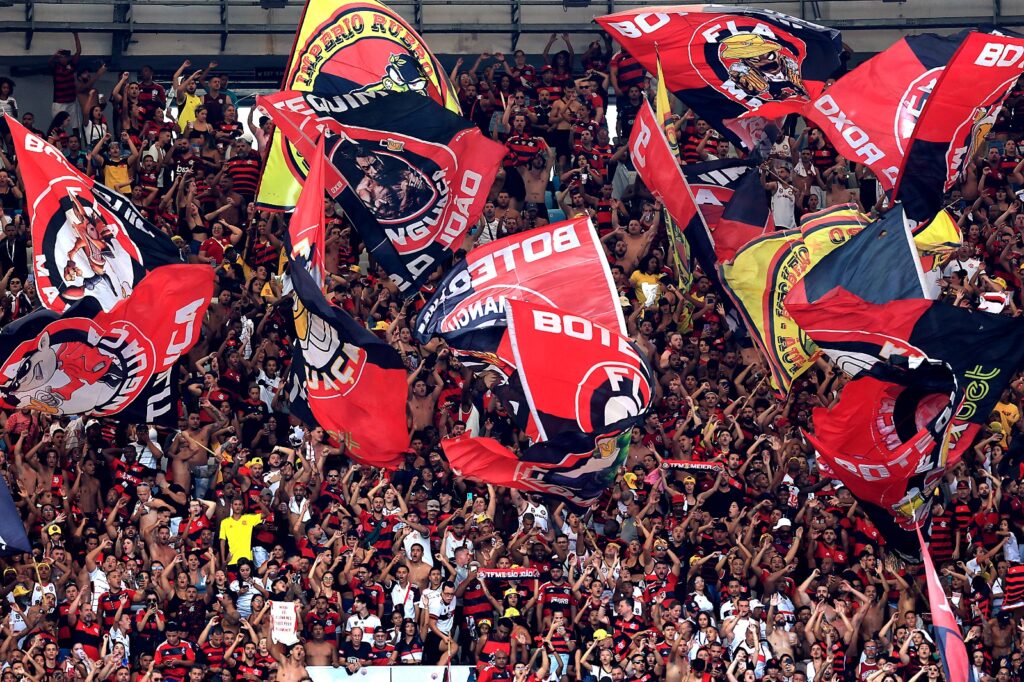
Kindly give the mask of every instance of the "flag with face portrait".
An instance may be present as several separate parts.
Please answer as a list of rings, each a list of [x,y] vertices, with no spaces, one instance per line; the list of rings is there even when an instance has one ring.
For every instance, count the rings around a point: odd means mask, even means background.
[[[319,93],[326,96],[343,95],[357,96],[380,92],[412,92],[429,99],[456,113],[460,111],[457,97],[440,62],[432,53],[419,34],[402,16],[377,0],[307,0],[295,36],[291,54],[280,89]],[[290,210],[296,205],[308,167],[302,152],[284,139],[278,130],[272,138],[257,198],[259,208],[279,211]]]
[[[750,149],[760,148],[766,140],[765,121],[758,118],[740,119],[745,112],[755,111],[766,103],[792,100],[806,102],[819,94],[826,80],[835,76],[841,65],[842,44],[840,32],[776,12],[749,8],[698,4],[673,7],[641,7],[595,18],[606,32],[649,71],[656,71],[658,54],[665,65],[665,78],[668,88],[701,117],[735,143]]]
[[[167,235],[148,222],[125,196],[83,175],[69,163],[60,151],[32,133],[11,117],[7,117],[24,184],[33,245],[33,271],[40,303],[59,314],[78,301],[92,299],[106,312],[129,297],[147,273],[161,266],[184,262],[181,252]]]
[[[325,186],[328,194],[336,198],[357,229],[373,258],[385,269],[403,297],[415,295],[420,285],[460,247],[469,228],[478,220],[506,150],[504,146],[484,137],[478,127],[429,99],[410,92],[373,92],[356,95],[328,97],[291,91],[259,98],[289,142],[307,156],[314,154],[319,137],[325,134]]]

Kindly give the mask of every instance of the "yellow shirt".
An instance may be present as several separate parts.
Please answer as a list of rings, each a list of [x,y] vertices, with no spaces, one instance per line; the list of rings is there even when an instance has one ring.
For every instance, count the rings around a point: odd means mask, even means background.
[[[196,117],[195,110],[202,102],[201,97],[183,91],[184,101],[179,107],[179,114],[177,120],[181,132],[185,132],[188,123],[194,121]]]
[[[230,562],[234,563],[243,558],[253,560],[252,547],[252,537],[253,529],[262,522],[262,516],[258,514],[244,514],[237,520],[230,516],[222,520],[219,533],[219,538],[227,541]]]
[[[636,298],[639,304],[643,307],[651,307],[656,306],[661,295],[660,279],[663,275],[660,273],[646,274],[638,270],[630,275],[629,281],[634,287]],[[653,295],[650,294],[653,287]]]
[[[109,188],[127,195],[131,193],[130,177],[127,159],[122,158],[119,162],[106,161],[103,167],[103,184]]]
[[[1020,419],[1020,412],[1017,406],[1011,403],[1005,403],[999,402],[995,405],[994,410],[999,416],[999,421],[1003,428],[1003,438],[999,443],[1005,447],[1007,446],[1007,435],[1011,434],[1011,429]]]

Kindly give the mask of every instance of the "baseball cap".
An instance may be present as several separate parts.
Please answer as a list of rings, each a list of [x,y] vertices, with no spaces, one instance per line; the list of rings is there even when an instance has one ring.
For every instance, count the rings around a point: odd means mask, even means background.
[[[605,629],[599,629],[594,632],[594,641],[601,641],[610,638],[611,636]]]
[[[361,273],[361,269],[360,266],[356,265],[349,265],[347,269],[352,272],[357,273]]]
[[[51,536],[55,535],[62,534],[62,530],[58,524],[54,523],[47,526],[47,533]]]
[[[254,466],[258,466],[262,467],[264,464],[262,457],[252,457],[248,462],[248,466],[252,467]]]
[[[792,527],[792,522],[790,519],[783,517],[778,520],[775,525],[773,530],[779,530],[783,528],[788,528]]]
[[[373,331],[385,331],[388,329],[389,325],[386,321],[379,321],[373,326]]]

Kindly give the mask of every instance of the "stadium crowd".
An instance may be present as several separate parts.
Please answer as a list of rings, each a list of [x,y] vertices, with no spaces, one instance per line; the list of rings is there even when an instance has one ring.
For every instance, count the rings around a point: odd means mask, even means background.
[[[943,678],[920,573],[887,555],[886,542],[847,490],[821,474],[801,429],[810,427],[811,408],[831,403],[846,379],[823,362],[799,379],[784,401],[770,393],[762,360],[703,275],[682,291],[670,267],[660,207],[638,178],[624,143],[652,81],[634,58],[597,40],[576,55],[569,35],[552,35],[539,65],[520,51],[460,59],[451,74],[465,115],[509,149],[486,209],[461,251],[567,216],[590,214],[605,244],[631,336],[648,355],[661,384],[656,409],[635,432],[627,463],[599,502],[583,514],[554,499],[464,480],[453,474],[438,441],[461,430],[515,444],[513,421],[482,378],[467,371],[442,343],[417,344],[409,331],[421,299],[402,305],[385,274],[366,259],[359,234],[340,212],[327,209],[329,297],[398,349],[408,366],[410,446],[403,467],[389,473],[350,462],[344,438],[292,420],[283,390],[294,329],[278,271],[286,218],[255,210],[254,200],[272,125],[255,110],[239,121],[237,96],[214,62],[201,69],[185,60],[170,83],[159,83],[148,65],[122,73],[111,93],[95,89],[104,68],[89,69],[77,48],[52,55],[53,103],[50,113],[19,110],[14,81],[0,78],[0,108],[58,147],[74,166],[124,194],[194,260],[216,267],[217,289],[200,342],[180,369],[183,403],[177,432],[113,420],[57,419],[29,410],[3,412],[0,465],[36,549],[4,560],[0,594],[0,682],[104,682],[301,681],[308,666],[338,666],[342,678],[371,666],[457,663],[476,666],[478,680],[830,682],[936,681]],[[1018,481],[1024,437],[1018,438],[1024,382],[1002,395],[989,427],[945,481],[929,527],[932,549],[967,641],[976,679],[1024,680],[1024,622],[1004,602],[1009,567],[1021,563],[1024,494]],[[1024,212],[1015,192],[1024,186],[1024,85],[1017,85],[972,168],[978,199],[951,196],[965,239],[943,270],[944,295],[960,304],[1020,315]],[[821,131],[801,125],[799,135],[779,135],[761,172],[778,227],[793,226],[807,211],[852,200],[874,213],[885,208],[870,171],[838,156]],[[16,157],[5,129],[0,184],[2,324],[19,319],[39,306],[28,255],[29,229]],[[678,116],[681,161],[690,163],[739,153],[688,111]],[[286,647],[271,640],[271,603],[295,604],[300,642]],[[536,569],[538,578],[511,578],[508,568]]]

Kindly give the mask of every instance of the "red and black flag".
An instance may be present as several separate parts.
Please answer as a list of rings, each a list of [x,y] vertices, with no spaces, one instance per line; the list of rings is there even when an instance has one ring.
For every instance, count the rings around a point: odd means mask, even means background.
[[[946,68],[941,74],[922,109],[896,181],[895,197],[902,200],[908,216],[917,221],[927,220],[936,214],[943,205],[943,194],[965,178],[965,169],[985,150],[988,137],[1010,89],[1024,71],[1024,39],[998,34],[977,32],[971,34],[962,42]]]
[[[758,169],[747,160],[726,159],[686,165],[683,169],[697,205],[712,236],[716,258],[719,263],[731,261],[738,250],[755,239],[775,229],[770,203],[761,181]],[[714,183],[718,179],[732,178],[726,183],[719,186]]]
[[[812,303],[799,303],[787,298],[787,309],[803,331],[847,373],[855,375],[883,364],[898,364],[913,367],[925,362],[941,362],[949,366],[956,377],[963,399],[956,414],[958,420],[986,425],[1001,394],[1018,370],[1024,367],[1024,319],[970,310],[924,299],[893,301],[881,304],[869,303],[843,289],[836,288]]]
[[[871,302],[882,303],[899,299],[924,298],[926,290],[923,271],[911,230],[916,223],[908,220],[901,206],[897,206],[882,217],[872,222],[810,267],[785,298],[786,305],[816,302],[835,287],[842,287]]]
[[[947,596],[918,526],[916,531],[924,564],[929,602],[932,619],[932,629],[943,665],[946,680],[961,680],[965,682],[974,682],[974,676],[963,637],[957,619],[954,615]]]
[[[765,122],[757,118],[739,119],[742,115],[770,102],[794,100],[806,102],[819,94],[826,80],[835,76],[841,67],[842,41],[838,31],[772,11],[711,5],[686,5],[677,7],[647,7],[623,11],[595,19],[605,31],[649,71],[656,72],[659,53],[663,64],[668,88],[713,127],[727,135],[735,143],[753,150],[765,142]]]
[[[169,237],[147,221],[125,196],[83,175],[69,163],[61,152],[30,132],[11,117],[6,117],[17,152],[20,172],[24,183],[33,244],[33,269],[40,301],[48,309],[60,313],[79,300],[93,299],[107,312],[129,297],[147,273],[161,266],[184,262],[182,254]]]
[[[848,487],[886,538],[888,547],[915,562],[919,561],[919,548],[913,537],[914,528],[927,517],[934,491],[943,479],[949,452],[949,430],[957,398],[956,381],[947,367],[937,363],[906,371],[888,367],[877,376],[861,376],[847,384],[840,395],[839,402],[830,408],[816,408],[812,414],[813,431],[805,433],[825,467]]]
[[[628,452],[629,431],[650,409],[654,395],[654,374],[641,353],[627,337],[578,315],[510,298],[505,303],[509,344],[519,384],[504,399],[514,392],[528,414],[529,426],[524,430],[534,442],[516,454],[494,439],[465,437],[444,441],[444,449],[456,473],[496,484],[555,494],[581,505],[594,501],[612,483]]]
[[[317,139],[323,130],[327,163],[325,182],[328,193],[338,201],[359,232],[374,259],[383,266],[403,296],[409,297],[460,245],[469,227],[479,219],[506,147],[484,137],[475,125],[431,100],[412,92],[379,91],[329,97],[289,91],[258,99],[290,142],[304,157],[315,153]]]
[[[293,257],[290,262],[290,277],[296,294],[294,309],[295,338],[288,387],[288,395],[293,412],[302,420],[337,434],[346,445],[346,455],[358,462],[372,466],[394,468],[403,461],[402,454],[409,446],[406,418],[407,385],[405,368],[397,351],[372,333],[341,309],[331,305],[310,273],[308,263]]]
[[[309,170],[303,188],[288,226],[288,240],[290,257],[306,265],[308,271],[316,282],[323,282],[327,272],[325,257],[326,243],[325,210],[325,182],[324,177],[326,161],[324,157],[324,144],[325,136],[320,136],[317,142],[315,152],[308,158]]]
[[[642,105],[631,132],[629,144],[630,157],[644,183],[664,205],[672,220],[668,225],[670,239],[682,252],[680,239],[685,239],[693,258],[716,287],[721,289],[721,282],[717,273],[714,243],[707,225],[680,166],[678,157],[674,154],[651,105],[645,100]],[[677,227],[682,230],[682,237],[673,236]],[[676,253],[677,258],[682,258],[682,254]],[[689,268],[692,263],[684,263]]]
[[[3,328],[0,334],[0,402],[9,409],[28,408],[54,415],[118,416],[136,423],[177,424],[177,380],[173,365],[198,342],[205,313],[213,295],[213,272],[209,267],[189,265],[168,265],[152,272],[135,286],[131,296],[105,312],[94,300],[80,301],[60,314],[42,308]]]
[[[946,65],[969,32],[963,31],[951,36],[925,34],[906,37],[846,74],[811,102],[773,103],[765,106],[761,113],[766,116],[780,116],[798,112],[821,129],[841,156],[871,168],[884,192],[894,189],[899,169],[921,112]]]
[[[435,335],[444,338],[452,348],[467,351],[491,352],[499,345],[505,326],[505,300],[516,299],[543,304],[583,316],[605,327],[624,333],[625,327],[622,311],[604,251],[589,218],[583,217],[548,225],[497,240],[471,250],[464,259],[460,260],[437,287],[437,291],[420,313],[414,329],[416,338],[424,343]]]

